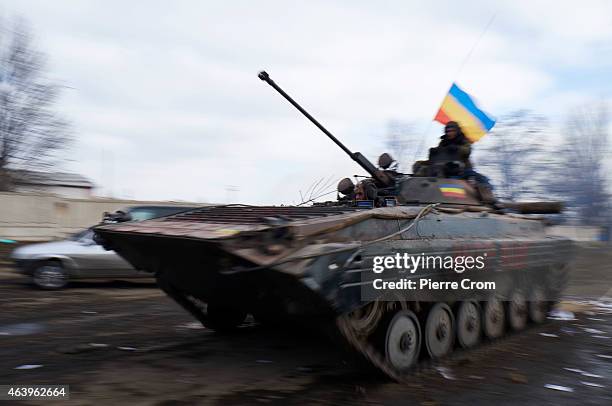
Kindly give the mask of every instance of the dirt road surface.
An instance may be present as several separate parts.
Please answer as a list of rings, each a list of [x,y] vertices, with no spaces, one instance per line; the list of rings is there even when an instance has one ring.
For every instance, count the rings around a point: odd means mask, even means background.
[[[27,280],[5,267],[0,272],[0,384],[70,384],[71,399],[61,401],[21,401],[17,404],[118,405],[265,404],[414,405],[555,404],[612,405],[612,301],[610,291],[612,276],[612,255],[605,249],[588,249],[582,251],[573,268],[572,281],[561,309],[574,315],[575,320],[553,320],[472,351],[460,353],[443,362],[428,364],[415,373],[408,383],[397,384],[366,372],[323,336],[309,333],[298,326],[287,330],[272,329],[252,324],[231,335],[220,335],[203,328],[151,283],[110,282],[76,283],[69,289],[51,292],[32,289]],[[30,369],[15,369],[24,365],[37,366]]]

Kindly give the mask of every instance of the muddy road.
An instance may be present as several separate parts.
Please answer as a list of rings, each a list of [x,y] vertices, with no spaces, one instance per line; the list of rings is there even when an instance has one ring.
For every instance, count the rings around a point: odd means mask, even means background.
[[[232,334],[222,335],[204,329],[151,283],[110,282],[78,283],[63,291],[47,292],[31,288],[26,280],[7,267],[0,269],[0,384],[70,384],[71,399],[63,401],[21,401],[17,404],[67,404],[80,405],[131,404],[135,405],[246,404],[444,405],[477,404],[612,404],[612,299],[609,290],[612,278],[612,256],[607,250],[589,249],[581,251],[574,267],[566,299],[560,306],[563,320],[554,320],[470,352],[461,352],[442,362],[429,364],[417,371],[407,384],[397,384],[365,372],[327,339],[295,326],[285,331],[251,324]]]

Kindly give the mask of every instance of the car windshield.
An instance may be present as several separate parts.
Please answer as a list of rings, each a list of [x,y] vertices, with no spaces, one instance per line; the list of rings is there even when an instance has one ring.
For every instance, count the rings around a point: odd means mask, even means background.
[[[69,240],[75,241],[92,240],[93,240],[93,229],[89,228],[76,233],[69,237]]]
[[[189,207],[144,207],[140,208],[130,209],[129,212],[132,221],[141,221],[150,219],[158,217],[166,216],[174,214],[190,209]]]

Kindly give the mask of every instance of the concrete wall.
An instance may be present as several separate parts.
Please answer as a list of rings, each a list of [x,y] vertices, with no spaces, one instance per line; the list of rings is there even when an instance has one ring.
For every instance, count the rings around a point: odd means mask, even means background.
[[[196,206],[202,203],[143,201],[96,198],[88,199],[69,198],[48,194],[21,193],[0,193],[0,239],[9,239],[19,241],[41,241],[59,239],[100,222],[103,212],[107,211],[111,212],[128,206],[141,205],[159,205]]]
[[[86,188],[66,186],[54,186],[32,185],[17,185],[14,191],[18,193],[39,194],[53,194],[69,198],[88,199],[92,197],[92,192],[90,188]]]

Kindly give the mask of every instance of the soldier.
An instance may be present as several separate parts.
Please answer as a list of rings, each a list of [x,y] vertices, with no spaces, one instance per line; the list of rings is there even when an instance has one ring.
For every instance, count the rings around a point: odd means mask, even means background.
[[[439,153],[442,148],[449,150],[453,152],[458,152],[458,156],[464,167],[464,172],[473,171],[471,162],[469,158],[471,151],[471,142],[466,138],[457,122],[451,121],[445,125],[444,134],[440,138],[440,142],[437,148],[431,148],[429,152],[430,158],[434,155]],[[413,166],[413,174],[416,176],[428,176],[430,169],[429,169],[431,162],[429,161],[417,161]]]
[[[448,174],[449,177],[458,177],[467,180],[474,185],[480,194],[483,201],[495,204],[495,197],[493,194],[493,187],[487,177],[475,171],[470,159],[470,155],[472,151],[472,144],[465,135],[456,121],[449,121],[444,128],[444,134],[440,139],[440,143],[437,148],[430,149],[430,155],[438,153],[440,148],[446,148],[453,152],[457,152],[460,159],[464,166],[462,170],[458,170],[455,176]],[[429,161],[417,161],[413,169],[413,173],[417,176],[426,176]]]
[[[484,202],[495,203],[495,198],[493,194],[493,187],[487,177],[475,171],[469,158],[471,153],[471,143],[463,133],[458,123],[454,121],[449,121],[446,125],[438,147],[446,147],[452,149],[457,148],[458,154],[464,165],[463,174],[461,177],[471,182],[478,190]]]
[[[465,166],[465,170],[472,170],[472,165],[469,159],[471,151],[471,143],[463,133],[457,122],[453,121],[449,121],[446,125],[444,131],[444,135],[441,136],[441,140],[438,147],[456,147],[459,153],[459,155]]]

